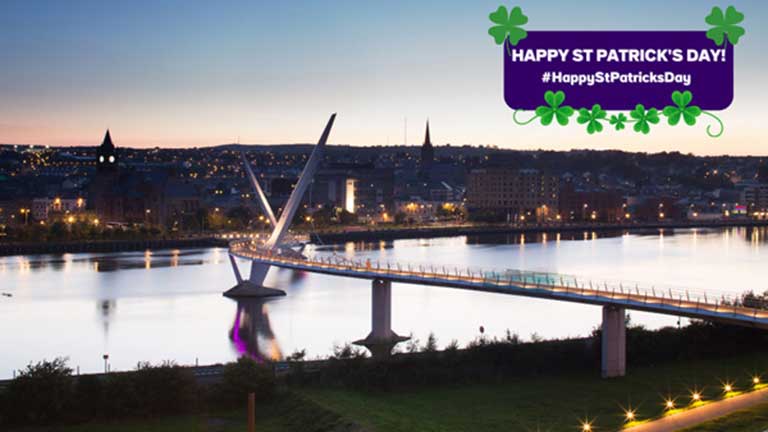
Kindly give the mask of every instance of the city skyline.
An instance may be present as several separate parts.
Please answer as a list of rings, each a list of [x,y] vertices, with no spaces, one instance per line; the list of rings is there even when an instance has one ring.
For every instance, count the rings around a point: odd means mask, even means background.
[[[385,9],[363,8],[346,1],[321,6],[306,2],[288,5],[227,3],[222,6],[183,7],[174,2],[125,6],[86,1],[32,3],[11,1],[0,4],[0,43],[10,62],[0,73],[0,142],[11,144],[67,145],[95,145],[109,127],[122,147],[204,147],[235,142],[254,144],[311,143],[330,112],[339,111],[338,125],[329,141],[333,144],[368,145],[403,144],[405,117],[408,122],[408,145],[419,145],[426,119],[430,118],[435,145],[494,145],[507,149],[617,149],[629,151],[678,151],[703,155],[723,154],[742,155],[764,154],[764,127],[760,122],[759,95],[765,94],[765,85],[759,78],[767,62],[758,54],[766,33],[758,24],[767,13],[756,1],[733,2],[746,15],[746,34],[736,51],[735,100],[730,108],[719,113],[727,128],[721,139],[709,139],[699,129],[659,127],[650,135],[605,132],[599,136],[586,135],[578,125],[548,128],[514,126],[510,109],[503,103],[500,51],[487,34],[488,15],[500,2],[443,2],[439,8],[398,2]],[[691,1],[672,4],[655,1],[632,5],[593,1],[586,5],[559,4],[556,17],[546,5],[523,1],[518,3],[530,18],[529,30],[561,29],[702,30],[711,5]]]

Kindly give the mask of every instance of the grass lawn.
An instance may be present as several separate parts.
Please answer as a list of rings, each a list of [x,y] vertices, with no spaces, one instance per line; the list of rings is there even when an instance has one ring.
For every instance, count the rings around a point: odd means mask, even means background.
[[[722,417],[698,426],[686,429],[680,432],[763,432],[768,430],[768,403],[754,406],[750,409],[739,411],[730,415]]]
[[[685,364],[676,363],[630,370],[628,377],[605,380],[595,374],[529,378],[482,385],[467,385],[432,388],[418,388],[387,393],[364,393],[338,389],[307,389],[302,392],[321,405],[373,430],[390,432],[409,431],[573,431],[578,430],[579,419],[593,419],[594,431],[614,431],[624,426],[623,407],[632,407],[640,420],[659,415],[663,412],[664,397],[671,395],[679,408],[690,404],[689,390],[695,388],[702,391],[704,401],[719,398],[723,395],[721,382],[732,381],[737,389],[749,388],[752,374],[768,372],[768,354],[757,354],[717,361],[704,361]]]
[[[641,421],[663,413],[663,400],[669,395],[676,399],[676,407],[684,407],[690,403],[689,391],[695,387],[702,392],[705,401],[722,398],[722,382],[732,382],[737,390],[749,389],[752,375],[763,373],[763,381],[768,381],[768,353],[734,357],[717,361],[681,362],[631,369],[627,377],[607,380],[601,379],[597,373],[535,377],[485,384],[421,387],[390,392],[372,393],[313,387],[296,390],[300,395],[285,394],[274,401],[257,406],[257,431],[262,432],[279,432],[296,431],[319,432],[375,431],[383,432],[426,431],[452,432],[456,431],[577,432],[580,419],[592,419],[594,432],[609,432],[621,429],[624,424],[622,407],[632,407]],[[246,430],[245,408],[239,410],[151,419],[89,424],[67,427],[24,429],[19,431],[38,432],[52,430],[66,432],[125,432],[138,430],[150,432],[182,431],[223,432]],[[685,432],[762,432],[768,428],[768,403],[709,423]]]
[[[13,432],[132,432],[136,431],[149,432],[243,432],[247,430],[247,419],[245,405],[242,409],[196,414],[183,415],[141,420],[128,420],[109,422],[95,422],[81,425],[14,429]],[[261,432],[287,432],[296,431],[319,432],[341,432],[354,429],[353,425],[343,419],[337,414],[324,409],[310,401],[291,395],[283,395],[273,402],[256,405],[256,431]]]
[[[190,415],[167,417],[158,419],[140,420],[129,420],[117,422],[102,422],[63,427],[19,429],[17,431],[41,432],[45,431],[78,432],[130,432],[134,431],[161,432],[181,431],[200,432],[236,432],[241,432],[246,429],[245,410],[241,412],[231,412],[212,415]],[[258,430],[271,432],[280,430],[263,425]]]

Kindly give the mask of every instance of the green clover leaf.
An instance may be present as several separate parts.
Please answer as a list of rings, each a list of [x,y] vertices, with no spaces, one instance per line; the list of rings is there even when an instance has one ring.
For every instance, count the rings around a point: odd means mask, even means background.
[[[634,110],[630,112],[630,116],[636,120],[634,127],[635,132],[641,132],[647,135],[650,131],[650,124],[655,124],[659,123],[658,111],[654,108],[651,108],[646,111],[644,106],[642,104],[638,104]]]
[[[590,135],[596,132],[600,132],[603,130],[603,126],[599,120],[605,120],[607,116],[607,112],[601,109],[600,104],[594,104],[591,111],[585,108],[580,108],[577,120],[579,124],[587,123],[587,131]]]
[[[706,32],[707,38],[711,39],[719,46],[723,45],[726,35],[728,40],[735,46],[738,42],[739,38],[746,33],[743,27],[736,25],[742,22],[744,18],[744,14],[737,11],[733,6],[729,6],[724,14],[721,8],[717,7],[713,7],[711,12],[705,19],[706,23],[714,26]]]
[[[703,111],[697,106],[688,106],[692,99],[692,93],[689,91],[682,92],[674,91],[671,97],[676,106],[666,106],[661,113],[668,118],[668,124],[673,126],[679,123],[681,115],[687,125],[693,125],[696,123],[696,119]]]
[[[511,12],[507,13],[507,8],[504,6],[500,6],[497,10],[489,15],[490,19],[495,25],[488,29],[488,33],[494,38],[496,45],[501,45],[508,36],[511,45],[516,46],[519,41],[527,37],[527,32],[518,26],[525,25],[528,21],[528,17],[523,14],[520,7],[514,7]]]
[[[546,126],[550,124],[555,116],[559,125],[568,125],[569,117],[574,114],[574,109],[569,106],[561,106],[565,99],[565,93],[562,91],[553,92],[548,90],[545,94],[544,98],[548,105],[548,106],[538,106],[535,111],[537,116],[541,117],[541,124]]]
[[[611,116],[609,122],[610,124],[615,126],[615,130],[619,131],[625,128],[625,123],[628,119],[623,113],[619,113],[619,115],[618,116],[614,115]]]

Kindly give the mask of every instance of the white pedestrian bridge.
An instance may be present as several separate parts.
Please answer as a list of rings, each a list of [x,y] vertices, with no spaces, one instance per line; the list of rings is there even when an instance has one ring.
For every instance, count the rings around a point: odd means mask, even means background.
[[[604,377],[623,376],[626,369],[626,336],[625,313],[627,309],[687,317],[763,329],[768,329],[768,309],[761,305],[745,306],[740,298],[712,292],[671,289],[643,288],[634,284],[598,282],[567,275],[506,270],[498,271],[403,263],[361,262],[334,256],[307,257],[287,245],[288,228],[317,169],[323,158],[323,152],[336,116],[332,114],[327,124],[278,220],[244,155],[246,172],[262,210],[274,228],[268,239],[264,242],[250,238],[230,242],[229,256],[238,284],[224,294],[232,297],[286,295],[282,291],[262,286],[271,266],[337,276],[372,280],[372,331],[365,339],[355,342],[367,347],[375,357],[388,355],[395,344],[406,339],[395,334],[391,328],[391,283],[400,283],[461,289],[598,305],[603,307],[602,338],[602,373]],[[242,278],[236,259],[249,260],[251,269],[248,279]]]
[[[742,306],[739,298],[721,294],[714,297],[711,292],[667,288],[663,289],[620,283],[599,282],[567,275],[509,270],[499,271],[429,265],[415,265],[374,261],[349,260],[335,255],[306,257],[289,249],[266,249],[254,239],[231,241],[229,252],[238,280],[242,281],[234,258],[251,261],[252,268],[277,267],[336,276],[372,280],[372,331],[366,339],[356,342],[369,348],[375,356],[386,356],[395,344],[405,339],[395,334],[391,327],[391,283],[398,283],[442,287],[598,305],[603,307],[602,340],[602,373],[604,377],[623,376],[626,371],[626,338],[625,313],[627,309],[707,320],[729,324],[768,329],[768,309]],[[268,295],[278,290],[266,290],[257,286],[255,295]]]

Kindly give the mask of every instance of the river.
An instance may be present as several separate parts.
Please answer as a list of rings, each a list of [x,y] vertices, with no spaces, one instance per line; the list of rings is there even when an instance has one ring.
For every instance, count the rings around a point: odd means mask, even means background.
[[[191,250],[169,250],[125,253],[18,256],[0,258],[0,292],[8,294],[0,297],[0,378],[8,378],[31,362],[68,356],[70,366],[84,373],[104,371],[103,354],[108,354],[111,371],[133,369],[139,361],[161,362],[168,359],[184,365],[227,362],[241,355],[277,359],[305,349],[309,358],[328,356],[335,346],[365,337],[370,329],[370,281],[271,269],[265,285],[284,289],[288,296],[263,302],[236,302],[221,295],[235,283],[225,248]],[[553,272],[646,286],[691,288],[718,296],[720,292],[768,291],[768,230],[762,228],[650,230],[637,232],[545,234],[477,236],[308,246],[307,254],[337,254],[363,259],[494,269],[514,269]],[[594,306],[435,287],[395,284],[393,288],[393,328],[399,335],[412,335],[423,342],[432,331],[441,347],[456,339],[462,346],[478,336],[481,325],[487,337],[503,337],[507,329],[524,339],[586,336],[601,322],[601,308]],[[677,324],[679,318],[631,311],[631,321],[652,328]],[[241,270],[247,274],[247,263],[241,262]]]

